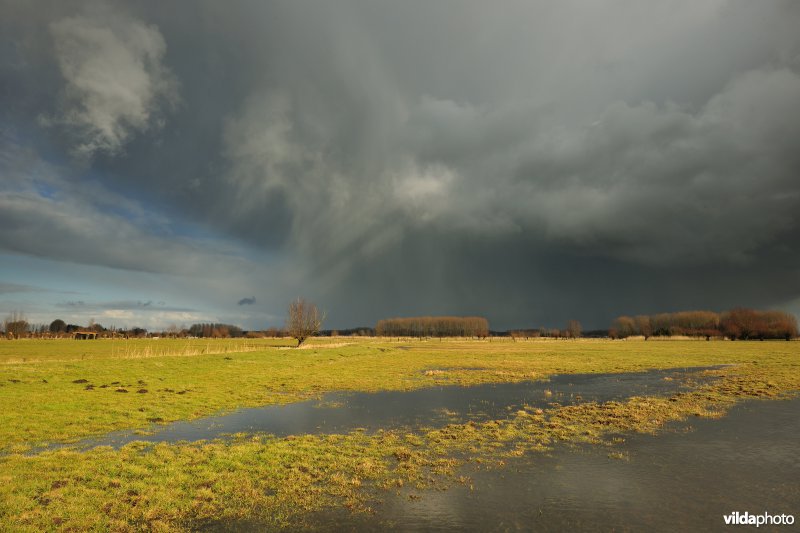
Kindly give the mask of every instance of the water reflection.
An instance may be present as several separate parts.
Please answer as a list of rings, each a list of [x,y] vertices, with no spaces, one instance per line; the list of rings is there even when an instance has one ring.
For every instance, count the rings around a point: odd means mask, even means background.
[[[620,400],[638,395],[669,395],[687,388],[686,378],[700,369],[674,369],[622,374],[575,374],[551,376],[548,381],[490,384],[471,386],[444,386],[407,391],[387,391],[372,393],[329,393],[318,400],[294,403],[286,405],[244,409],[228,414],[158,427],[153,435],[138,435],[129,431],[115,432],[99,439],[92,439],[79,443],[79,448],[106,445],[118,447],[133,441],[170,442],[211,439],[237,432],[265,432],[280,436],[315,433],[345,433],[361,427],[369,431],[402,427],[438,427],[449,423],[504,418],[523,406],[546,407],[555,402],[565,405],[579,402]]]
[[[533,454],[510,462],[505,468],[493,470],[468,470],[475,490],[460,485],[444,492],[424,491],[419,499],[411,499],[412,490],[388,495],[373,517],[337,511],[315,516],[312,524],[322,530],[378,531],[390,527],[403,531],[493,531],[516,530],[556,531],[724,531],[733,527],[724,525],[723,516],[734,511],[777,514],[788,513],[800,521],[800,399],[780,401],[754,401],[738,405],[724,419],[696,419],[672,426],[675,431],[655,436],[636,435],[612,449],[625,455],[625,459],[609,458],[609,448],[588,446],[573,448],[563,446],[548,456]],[[793,530],[796,526],[759,527],[759,531]]]

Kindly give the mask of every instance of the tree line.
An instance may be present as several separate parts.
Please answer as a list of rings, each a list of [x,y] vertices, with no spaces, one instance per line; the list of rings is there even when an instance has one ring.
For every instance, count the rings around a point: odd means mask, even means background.
[[[439,337],[476,337],[483,338],[489,336],[489,323],[484,317],[429,316],[420,317],[392,318],[378,321],[375,330],[376,335],[381,336]]]
[[[49,324],[31,324],[21,312],[13,312],[7,316],[3,322],[3,332],[7,338],[16,339],[31,337],[40,338],[55,338],[72,337],[75,332],[88,331],[95,332],[99,338],[121,337],[126,338],[155,337],[176,337],[233,338],[246,336],[250,332],[245,332],[239,327],[234,325],[218,323],[204,323],[194,324],[188,328],[172,325],[162,331],[149,331],[143,327],[121,328],[112,327],[108,328],[91,320],[87,326],[69,323],[61,319],[55,319]],[[286,335],[282,330],[275,334]]]
[[[505,332],[493,332],[493,335],[496,334],[500,336],[510,336],[513,340],[522,339],[540,338],[573,339],[583,337],[583,331],[581,323],[576,320],[569,320],[564,329],[554,328],[547,328],[543,327],[534,329],[516,329]]]
[[[30,323],[22,312],[13,312],[7,316],[3,322],[3,331],[5,336],[10,339],[17,339],[30,337],[37,338],[56,338],[71,337],[77,331],[89,331],[97,333],[98,337],[141,337],[147,334],[147,329],[137,327],[125,329],[107,328],[91,320],[87,326],[69,323],[61,319],[55,319],[49,324],[38,324]]]
[[[602,330],[583,332],[580,322],[573,320],[567,322],[566,328],[512,330],[505,332],[490,332],[488,320],[482,317],[429,316],[383,319],[375,327],[340,331],[320,331],[324,315],[312,304],[299,299],[290,305],[286,329],[273,327],[263,331],[245,331],[234,325],[218,323],[197,323],[188,328],[172,325],[163,331],[150,332],[140,327],[122,329],[105,327],[92,321],[86,326],[67,323],[59,318],[48,324],[31,324],[21,312],[12,312],[3,321],[3,334],[10,339],[30,337],[50,338],[69,337],[77,331],[94,331],[101,337],[193,337],[216,338],[245,337],[296,337],[300,344],[308,337],[321,334],[328,335],[340,334],[361,335],[427,337],[468,337],[509,336],[515,339],[537,337],[578,338],[583,336],[621,338],[643,336],[646,340],[653,336],[683,336],[712,338],[725,337],[735,340],[791,339],[798,336],[798,322],[792,314],[781,311],[762,311],[741,307],[720,313],[709,311],[685,311],[647,315],[617,317],[608,331]]]
[[[709,311],[685,311],[652,315],[620,316],[613,321],[608,335],[612,338],[626,338],[632,336],[643,336],[646,340],[652,336],[678,336],[705,337],[708,341],[713,337],[726,337],[732,340],[765,339],[790,339],[798,336],[798,325],[796,317],[789,313],[774,310],[762,311],[746,308],[737,308],[720,313]]]
[[[207,338],[236,338],[245,336],[244,331],[239,327],[234,325],[219,323],[198,323],[189,327],[187,332],[189,336]]]

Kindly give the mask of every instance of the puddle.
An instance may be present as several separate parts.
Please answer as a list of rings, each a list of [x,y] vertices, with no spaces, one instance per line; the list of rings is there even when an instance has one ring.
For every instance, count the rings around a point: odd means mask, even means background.
[[[705,368],[660,370],[621,374],[575,374],[551,376],[549,381],[491,384],[472,386],[444,386],[407,391],[387,391],[372,393],[327,393],[317,400],[282,405],[243,409],[224,415],[154,427],[152,435],[138,435],[130,431],[115,432],[99,438],[85,440],[71,446],[87,448],[103,445],[118,447],[133,441],[160,442],[194,441],[217,438],[240,432],[252,433],[261,432],[282,436],[315,433],[345,433],[360,428],[369,431],[402,427],[439,427],[451,423],[504,418],[526,405],[545,408],[556,402],[564,405],[582,402],[619,400],[638,395],[670,395],[688,388],[686,381],[690,376],[697,381],[696,372]]]
[[[424,491],[414,500],[412,491],[380,495],[385,501],[374,506],[375,515],[356,515],[337,510],[312,517],[311,528],[326,531],[384,531],[388,528],[404,531],[505,531],[509,530],[566,531],[729,531],[737,527],[725,525],[723,517],[735,511],[757,514],[791,514],[800,522],[800,399],[787,400],[753,401],[737,405],[723,419],[695,419],[671,426],[678,431],[653,436],[633,435],[623,444],[609,448],[597,446],[561,447],[548,456],[535,454],[508,462],[505,468],[493,470],[464,470],[471,478],[475,490],[459,485],[443,492]],[[798,525],[760,526],[757,531],[795,531]],[[254,530],[255,524],[225,524],[225,530]],[[626,459],[609,458],[610,452],[621,452]]]

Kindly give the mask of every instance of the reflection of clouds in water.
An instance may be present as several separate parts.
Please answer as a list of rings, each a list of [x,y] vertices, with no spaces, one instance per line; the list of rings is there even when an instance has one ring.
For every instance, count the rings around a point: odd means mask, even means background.
[[[610,459],[608,447],[561,447],[549,454],[531,454],[518,459],[510,459],[504,468],[480,469],[468,464],[457,474],[470,476],[474,489],[456,484],[445,492],[405,490],[386,498],[373,517],[331,514],[327,516],[342,528],[377,529],[385,522],[400,530],[431,530],[492,531],[514,529],[543,531],[632,529],[661,531],[722,529],[722,515],[736,509],[753,511],[792,512],[800,498],[796,444],[800,438],[799,399],[789,401],[755,401],[734,407],[725,419],[691,419],[692,432],[667,432],[656,436],[633,435],[612,450],[629,452],[629,460]],[[409,493],[421,495],[421,499],[409,499]]]
[[[411,498],[410,494],[418,494],[420,491],[401,491],[398,497],[387,499],[381,510],[381,515],[392,521],[397,520],[398,524],[402,524],[402,529],[462,529],[470,525],[464,518],[470,516],[470,509],[475,504],[470,500],[469,487],[459,486],[454,486],[445,491],[424,491],[419,498]]]
[[[87,441],[88,446],[103,444],[120,446],[132,440],[167,442],[216,438],[224,434],[244,432],[264,432],[282,436],[294,434],[348,432],[360,427],[370,430],[404,427],[440,427],[450,423],[508,418],[521,408],[532,410],[550,407],[556,402],[563,405],[591,401],[621,400],[636,395],[670,394],[681,390],[684,379],[664,380],[666,376],[681,376],[692,369],[620,374],[580,374],[551,376],[550,381],[487,384],[472,386],[441,386],[408,391],[385,391],[373,393],[329,393],[316,400],[240,410],[227,415],[171,424],[145,437],[122,431],[110,434],[104,438]]]

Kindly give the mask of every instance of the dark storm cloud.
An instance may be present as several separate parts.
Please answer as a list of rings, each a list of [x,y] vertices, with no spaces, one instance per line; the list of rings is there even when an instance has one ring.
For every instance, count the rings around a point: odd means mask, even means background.
[[[257,302],[255,297],[246,297],[241,299],[236,303],[240,306],[247,305],[253,305]]]
[[[234,272],[248,284],[277,283],[270,299],[281,302],[300,293],[321,300],[338,326],[370,322],[387,314],[484,313],[499,326],[552,325],[573,316],[601,326],[615,313],[736,305],[782,305],[800,296],[800,252],[793,243],[800,234],[800,158],[794,145],[800,136],[800,10],[794,2],[610,3],[506,2],[501,6],[477,2],[172,4],[168,7],[128,4],[56,3],[51,10],[4,4],[16,24],[5,26],[2,71],[9,136],[32,153],[25,168],[53,168],[40,160],[54,152],[72,160],[53,172],[49,188],[31,186],[31,172],[13,174],[22,186],[2,193],[3,250],[168,274],[213,270],[220,295]],[[179,223],[208,229],[231,240],[231,251],[207,250],[200,241],[163,230]],[[66,184],[86,184],[87,168],[102,180],[93,199],[67,191]],[[251,252],[280,257],[280,268],[261,269],[248,258]],[[123,199],[125,216],[107,208],[112,199]],[[10,155],[4,155],[5,168],[23,166]]]

